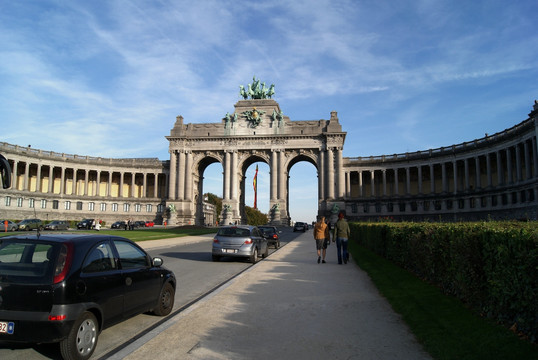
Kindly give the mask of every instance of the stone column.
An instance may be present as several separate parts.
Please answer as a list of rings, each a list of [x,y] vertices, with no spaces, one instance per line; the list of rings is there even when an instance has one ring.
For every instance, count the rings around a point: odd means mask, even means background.
[[[346,187],[345,196],[347,198],[349,198],[351,195],[351,186],[350,177],[351,173],[349,172],[345,172]]]
[[[363,179],[362,170],[360,170],[358,171],[359,185],[359,192],[358,196],[361,197],[363,196],[363,182],[362,184]]]
[[[142,191],[141,197],[144,198],[146,198],[147,192],[147,179],[148,175],[145,171],[142,175],[143,176]]]
[[[23,189],[24,191],[28,191],[29,189],[29,165],[30,165],[28,161],[26,161],[25,166],[25,172],[24,176]]]
[[[371,195],[373,197],[375,197],[375,175],[374,170],[370,170],[370,177]]]
[[[344,177],[342,151],[342,147],[341,149],[340,147],[336,149],[336,174],[337,190],[336,197],[341,198],[344,196]]]
[[[61,177],[60,190],[60,194],[63,195],[65,194],[65,167],[62,166],[61,169]]]
[[[522,171],[520,155],[520,149],[519,144],[517,144],[515,145],[516,161],[516,175],[515,179],[517,183],[521,182],[522,180]]]
[[[271,152],[270,178],[270,197],[271,203],[273,203],[277,200],[278,178],[277,176],[278,172],[277,157],[277,153],[275,149],[272,149]],[[318,176],[320,176],[321,171],[318,171]],[[322,167],[318,165],[318,169],[322,169]]]
[[[405,168],[406,172],[406,195],[409,195],[410,193],[410,168],[408,167]]]
[[[153,175],[154,179],[154,187],[153,196],[154,198],[158,198],[159,194],[158,192],[159,188],[159,180],[158,173],[154,173]]]
[[[418,174],[417,172],[418,180],[418,193],[421,194],[423,193],[422,188],[422,165],[419,164],[417,168]]]
[[[224,169],[223,190],[223,200],[229,200],[230,198],[230,154],[226,149],[224,152]]]
[[[176,172],[177,182],[176,189],[177,192],[176,199],[181,200],[185,200],[185,192],[186,170],[187,172],[186,165],[185,152],[186,151],[182,150],[178,152],[178,163]]]
[[[286,200],[287,180],[287,175],[285,167],[285,153],[283,149],[281,149],[279,155],[279,174],[278,172],[279,186],[278,190],[279,192],[279,200]]]
[[[430,193],[433,194],[435,193],[435,183],[434,170],[434,166],[433,164],[429,164],[430,176]]]
[[[73,177],[72,190],[72,194],[74,195],[78,195],[77,192],[77,175],[78,169],[73,168]]]
[[[487,185],[489,188],[492,187],[492,177],[491,164],[491,160],[490,155],[488,152],[486,155],[486,159]]]
[[[498,184],[499,186],[503,184],[503,174],[502,161],[500,151],[497,150],[496,152],[497,168],[497,178]]]
[[[88,191],[89,175],[89,170],[87,169],[85,169],[84,188],[84,196],[86,196],[88,195]]]
[[[94,197],[95,196],[100,196],[100,187],[101,171],[99,170],[97,170],[96,177],[96,189]]]
[[[193,168],[192,170],[193,164],[193,156],[192,151],[188,151],[185,155],[186,159],[185,164],[185,194],[184,198],[188,201],[192,201],[193,199]],[[203,194],[199,195],[203,197]]]
[[[386,169],[383,169],[382,172],[383,191],[383,196],[387,196],[387,184],[386,173]]]
[[[457,160],[455,160],[452,162],[453,166],[453,174],[454,190],[454,194],[457,194],[458,188],[458,181],[457,164]]]
[[[238,197],[238,178],[239,174],[238,163],[238,152],[237,150],[233,150],[231,156],[232,161],[231,168],[231,199],[234,200],[239,200]]]
[[[481,189],[481,179],[480,164],[480,160],[479,156],[476,156],[475,159],[475,177],[476,175],[475,184],[475,189],[477,190]]]
[[[470,186],[469,177],[469,169],[468,158],[465,158],[464,161],[464,168],[465,186],[465,191],[469,191]]]
[[[111,198],[112,194],[111,190],[112,182],[113,173],[110,169],[108,172],[108,179],[107,192],[106,196]]]
[[[446,169],[446,164],[444,161],[441,165],[442,175],[442,193],[448,192],[447,191],[447,186]]]
[[[320,149],[319,151],[318,158],[318,199],[320,200],[324,200],[325,198],[325,187],[326,189],[325,180],[325,150]]]
[[[536,139],[536,137],[533,137],[532,140],[532,154],[534,166],[534,172],[533,176],[536,178],[537,177],[538,169],[538,151],[537,147],[538,145]]]
[[[327,180],[327,198],[332,199],[334,199],[335,195],[335,187],[334,164],[334,160],[333,151],[330,147],[327,150],[327,175],[328,173]]]
[[[398,176],[398,168],[395,168],[394,171],[394,195],[397,196],[399,195],[399,186],[398,181],[399,183]]]
[[[54,171],[53,173],[54,168],[51,164],[49,167],[49,178],[48,189],[48,193],[51,194],[53,193],[53,191],[54,177],[53,179]]]
[[[18,185],[17,181],[18,177],[18,161],[14,160],[12,172],[12,187],[13,189],[18,190]]]
[[[507,184],[512,184],[513,182],[512,167],[512,163],[511,152],[510,148],[506,148],[507,167]]]
[[[524,141],[524,153],[525,169],[526,175],[525,173],[525,178],[526,180],[530,180],[532,178],[531,169],[530,158],[528,142],[526,141]]]
[[[136,172],[132,172],[131,175],[131,184],[129,193],[129,197],[133,198],[135,197],[135,193],[136,177]]]
[[[37,171],[36,188],[36,192],[40,192],[41,188],[41,165],[39,164],[37,164]]]
[[[123,193],[124,177],[124,173],[122,170],[120,173],[120,180],[118,196],[119,198],[123,197]]]

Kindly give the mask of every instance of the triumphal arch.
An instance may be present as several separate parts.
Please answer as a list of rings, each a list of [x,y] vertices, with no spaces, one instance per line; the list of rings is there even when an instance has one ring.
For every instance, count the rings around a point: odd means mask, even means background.
[[[204,224],[203,173],[210,164],[219,162],[223,169],[223,210],[221,216],[221,223],[246,223],[245,204],[245,173],[249,166],[256,162],[264,162],[270,167],[270,222],[276,225],[288,225],[290,221],[289,206],[289,171],[299,161],[308,161],[317,168],[318,196],[318,213],[326,213],[345,206],[343,199],[345,188],[342,152],[346,134],[342,129],[335,111],[331,112],[330,120],[292,121],[282,110],[274,98],[274,84],[268,88],[253,77],[253,82],[246,87],[240,86],[240,95],[244,98],[236,103],[233,113],[226,113],[219,123],[184,123],[183,116],[178,116],[169,136],[170,167],[168,205],[170,223],[175,225]]]

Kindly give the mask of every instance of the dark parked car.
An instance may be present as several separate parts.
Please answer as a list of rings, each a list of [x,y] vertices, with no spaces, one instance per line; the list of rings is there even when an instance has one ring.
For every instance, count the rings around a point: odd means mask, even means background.
[[[43,224],[41,220],[39,219],[26,219],[21,221],[16,225],[18,225],[18,229],[19,231],[26,230],[24,231],[38,230],[42,230],[43,228]]]
[[[134,227],[137,228],[144,228],[146,224],[146,222],[144,221],[135,221],[134,223]]]
[[[161,266],[164,261],[160,258],[150,258],[146,252],[132,241],[118,236],[75,234],[43,235],[39,236],[5,236],[0,243],[0,341],[35,343],[59,343],[62,356],[66,359],[89,359],[96,347],[98,336],[104,328],[137,314],[150,311],[159,316],[168,315],[173,308],[176,284],[176,279],[173,273]]]
[[[115,221],[111,226],[112,229],[125,229],[126,223],[123,221]]]
[[[271,246],[271,245],[275,247],[277,250],[280,246],[279,233],[280,235],[281,231],[277,230],[277,228],[273,226],[258,226],[258,228],[262,231],[263,235],[268,241],[268,245]]]
[[[224,226],[219,229],[213,240],[212,251],[212,261],[219,261],[221,257],[225,256],[234,257],[245,257],[249,259],[251,263],[255,263],[260,255],[264,258],[268,255],[268,245],[267,240],[256,226]]]
[[[93,219],[84,219],[78,223],[77,224],[77,229],[87,229],[89,230],[93,228],[95,220]]]
[[[43,228],[46,230],[67,230],[69,229],[69,225],[67,221],[61,220],[57,220],[49,223]]]
[[[307,229],[307,224],[303,222],[296,222],[293,229],[294,232],[299,231],[303,231],[304,233]]]
[[[10,220],[1,220],[0,223],[0,230],[3,231],[17,231],[18,229],[18,224],[11,221]],[[7,225],[4,223],[7,221]]]

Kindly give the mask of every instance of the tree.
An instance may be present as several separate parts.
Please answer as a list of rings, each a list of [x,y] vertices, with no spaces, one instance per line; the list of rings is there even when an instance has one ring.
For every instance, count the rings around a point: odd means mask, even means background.
[[[268,219],[267,215],[261,212],[257,209],[247,206],[245,206],[245,211],[247,218],[247,223],[250,225],[263,225],[268,223]]]

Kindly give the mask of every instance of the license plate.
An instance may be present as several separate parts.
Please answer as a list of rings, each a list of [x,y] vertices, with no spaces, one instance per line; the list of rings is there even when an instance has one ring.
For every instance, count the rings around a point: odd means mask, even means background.
[[[236,253],[237,250],[235,249],[224,249],[224,252],[229,253]]]
[[[0,333],[14,334],[14,323],[12,322],[0,322]]]

